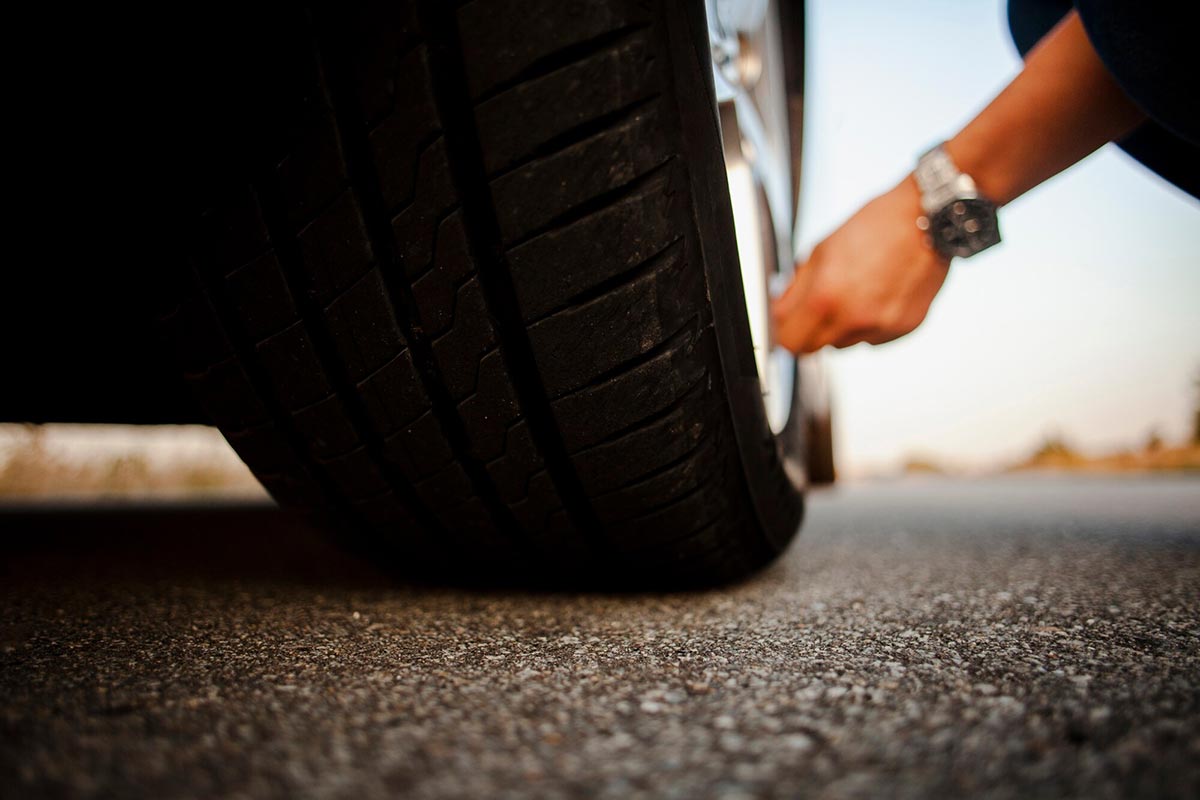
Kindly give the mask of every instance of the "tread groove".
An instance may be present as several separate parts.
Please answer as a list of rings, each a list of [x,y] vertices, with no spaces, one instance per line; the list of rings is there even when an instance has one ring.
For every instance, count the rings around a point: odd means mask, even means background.
[[[301,322],[336,396],[341,399],[354,432],[391,489],[395,492],[409,512],[434,534],[441,532],[443,527],[433,514],[417,496],[411,484],[384,456],[378,438],[372,435],[368,416],[351,379],[337,354],[335,345],[327,329],[321,308],[304,289],[305,276],[296,232],[287,220],[282,189],[273,171],[267,168],[258,175],[255,184],[259,194],[264,223],[274,247],[282,273],[300,313]],[[308,458],[320,463],[310,452]]]
[[[436,217],[432,225],[433,237],[431,244],[429,261],[420,272],[412,277],[409,281],[410,285],[419,281],[437,268],[438,249],[441,227],[447,220],[460,210],[460,205],[455,203]],[[399,214],[391,216],[394,220]]]
[[[503,249],[499,224],[491,198],[462,55],[457,46],[460,39],[455,7],[439,0],[418,2],[418,18],[430,41],[430,61],[439,80],[434,81],[434,97],[442,116],[453,179],[459,191],[464,222],[477,261],[479,280],[485,303],[495,322],[502,354],[531,434],[570,521],[579,530],[596,556],[607,559],[612,552],[586,491],[569,458],[564,440],[554,424],[552,409],[539,372],[526,328],[520,317],[516,291]]]
[[[478,276],[473,272],[455,281],[452,287],[453,300],[450,307],[449,322],[444,331],[432,337],[431,343],[435,345],[449,336],[454,332],[457,321],[458,309],[458,293],[473,280],[477,280]],[[480,355],[480,362],[496,348],[492,347]],[[477,363],[476,370],[477,375],[480,368]]]
[[[706,383],[710,377],[706,371],[695,382],[682,392],[676,400],[656,412],[610,434],[576,451],[572,455],[581,456],[589,453],[597,448],[613,443],[641,429],[654,424],[666,418],[676,411],[692,398],[702,384]]]
[[[570,297],[561,304],[526,323],[531,327],[558,314],[583,305],[606,296],[611,292],[644,276],[655,271],[674,249],[681,245],[683,237],[679,236],[642,261]]]
[[[457,460],[502,536],[510,538],[529,555],[530,547],[528,540],[509,508],[505,505],[483,464],[471,454],[469,438],[436,361],[431,344],[421,327],[417,302],[400,261],[379,179],[370,154],[370,146],[364,130],[355,121],[358,117],[351,76],[339,57],[338,49],[317,39],[316,50],[321,81],[334,114],[335,125],[351,183],[359,202],[368,238],[378,264],[385,289],[407,340],[411,357],[436,418]]]
[[[681,455],[659,466],[647,473],[637,476],[631,480],[603,492],[596,497],[597,503],[602,503],[608,498],[623,492],[633,489],[661,476],[692,459],[706,447],[711,446],[707,440],[700,440]],[[689,387],[685,394],[689,393],[693,387]],[[647,420],[652,424],[653,420]],[[626,429],[627,434],[630,429]],[[638,427],[642,427],[639,423]]]
[[[504,245],[507,250],[513,250],[547,233],[566,227],[610,206],[631,195],[653,180],[658,174],[667,170],[678,158],[673,153],[654,166],[625,183],[586,200],[557,215],[543,224]]]
[[[629,525],[643,521],[656,514],[682,504],[688,500],[707,491],[713,484],[721,480],[721,475],[713,474],[695,486],[665,500],[659,503],[642,508],[637,515],[622,520],[621,525]]]
[[[704,533],[724,520],[722,514],[715,518],[701,524],[685,533],[660,542],[656,542],[644,548],[643,552],[647,553],[670,552],[679,544],[697,539]],[[723,549],[736,546],[736,541],[719,541],[708,549],[679,558],[672,559],[678,565],[702,560]]]
[[[334,196],[311,211],[303,221],[295,225],[296,234],[297,238],[302,235],[323,218],[339,201],[345,192],[338,192]],[[258,256],[228,273],[231,275],[251,264]]]
[[[412,167],[412,181],[413,189],[409,196],[396,204],[394,208],[388,209],[389,217],[394,218],[402,214],[416,203],[418,192],[417,182],[421,161],[427,151],[433,147],[443,136],[443,131],[439,129],[422,140],[417,147],[417,154]]]
[[[590,39],[574,43],[540,57],[510,77],[490,87],[472,101],[476,104],[481,104],[519,85],[548,75],[562,68],[584,59],[651,27],[650,23],[640,22],[612,29]],[[463,87],[467,92],[465,81]]]
[[[656,92],[646,97],[640,98],[610,112],[572,127],[554,136],[538,145],[524,157],[489,176],[489,181],[499,180],[541,159],[552,156],[637,116],[644,109],[662,98],[661,92]]]
[[[624,374],[653,359],[664,352],[672,348],[699,319],[700,315],[698,311],[686,320],[659,343],[634,357],[614,366],[600,374],[595,376],[585,384],[571,388],[552,398],[555,401],[603,384]]]
[[[256,348],[243,329],[243,325],[231,300],[224,291],[222,277],[218,275],[203,275],[199,269],[193,269],[193,274],[210,304],[257,398],[268,411],[270,420],[267,424],[277,428],[296,456],[296,461],[307,476],[315,482],[339,513],[356,522],[359,527],[364,527],[349,498],[345,497],[336,484],[312,454],[306,440],[297,427],[273,388],[274,384],[260,360]],[[272,477],[274,472],[259,477]]]
[[[414,37],[401,49],[396,51],[392,56],[394,69],[390,77],[393,82],[401,79],[399,67],[423,44],[418,37]],[[395,93],[393,92],[387,109],[378,113],[375,118],[364,121],[368,136],[388,120],[393,114],[397,113],[397,103]]]

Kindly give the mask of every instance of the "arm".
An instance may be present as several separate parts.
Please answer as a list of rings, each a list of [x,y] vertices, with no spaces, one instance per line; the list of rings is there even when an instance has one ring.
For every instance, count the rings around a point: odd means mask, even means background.
[[[945,146],[959,168],[973,177],[980,191],[1001,206],[1109,142],[1130,132],[1145,116],[1120,90],[1091,47],[1077,12],[1072,12],[1029,53],[1023,70],[986,108]],[[794,282],[772,308],[777,341],[795,352],[813,352],[830,343],[841,348],[863,341],[878,344],[905,335],[920,324],[946,276],[949,262],[930,248],[914,222],[921,213],[919,191],[911,174],[893,189],[872,201],[815,248],[807,262],[799,267]]]

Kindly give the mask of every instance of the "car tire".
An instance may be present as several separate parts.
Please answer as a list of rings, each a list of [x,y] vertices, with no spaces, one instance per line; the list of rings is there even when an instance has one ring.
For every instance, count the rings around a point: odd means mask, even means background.
[[[774,559],[798,531],[803,505],[801,487],[765,417],[742,295],[702,2],[475,0],[460,6],[435,0],[321,8],[289,18],[239,23],[238,41],[223,52],[225,81],[201,88],[209,140],[186,194],[197,210],[181,221],[186,265],[162,322],[180,352],[187,381],[234,448],[280,504],[313,508],[387,562],[411,574],[653,586],[710,584],[740,578]]]

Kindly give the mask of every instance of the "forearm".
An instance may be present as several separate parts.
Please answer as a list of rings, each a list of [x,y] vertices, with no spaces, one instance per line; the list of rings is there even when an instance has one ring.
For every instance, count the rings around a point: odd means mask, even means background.
[[[1144,115],[1113,80],[1089,42],[1077,12],[1072,12],[1029,53],[1022,72],[972,121],[945,146],[959,168],[973,177],[981,193],[1002,206],[1088,155],[1102,145],[1127,134],[1144,119]]]
[[[922,211],[920,193],[912,176],[868,204],[815,248],[807,262],[799,267],[791,287],[773,306],[776,341],[794,352],[813,352],[827,345],[842,347],[860,342],[883,343],[903,335],[919,326],[947,275],[950,260],[929,246],[914,223]],[[1077,14],[1071,13],[1029,54],[1023,71],[945,147],[959,169],[973,177],[979,190],[995,203],[1005,204],[1105,144],[1130,132],[1145,118],[1113,80],[1091,46]]]

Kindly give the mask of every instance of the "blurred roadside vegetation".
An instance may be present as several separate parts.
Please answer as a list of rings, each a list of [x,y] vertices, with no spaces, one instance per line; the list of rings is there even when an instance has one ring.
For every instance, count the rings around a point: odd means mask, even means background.
[[[1157,429],[1150,430],[1140,445],[1101,454],[1088,454],[1076,449],[1063,435],[1056,433],[1047,434],[1028,456],[1016,462],[999,468],[1000,472],[1055,471],[1090,473],[1157,472],[1200,472],[1200,368],[1192,378],[1193,410],[1190,422],[1190,439],[1172,443],[1166,441]],[[949,475],[963,472],[950,463],[926,454],[907,458],[901,469],[902,474],[915,476],[928,475]]]
[[[1061,436],[1048,436],[1027,459],[1011,467],[1010,471],[1046,469],[1088,472],[1200,471],[1200,369],[1193,378],[1194,405],[1190,440],[1174,444],[1167,443],[1157,430],[1151,430],[1140,447],[1123,450],[1100,456],[1085,456],[1076,451]]]
[[[1079,453],[1059,436],[1048,436],[1028,458],[1010,467],[1008,471],[1051,470],[1104,473],[1121,472],[1181,471],[1200,471],[1200,442],[1192,441],[1172,446],[1165,443],[1157,433],[1152,431],[1142,446],[1098,456],[1090,456]]]
[[[166,426],[152,429],[118,428],[106,426],[24,425],[0,424],[0,502],[54,500],[247,498],[266,497],[260,485],[215,430],[196,426]]]

